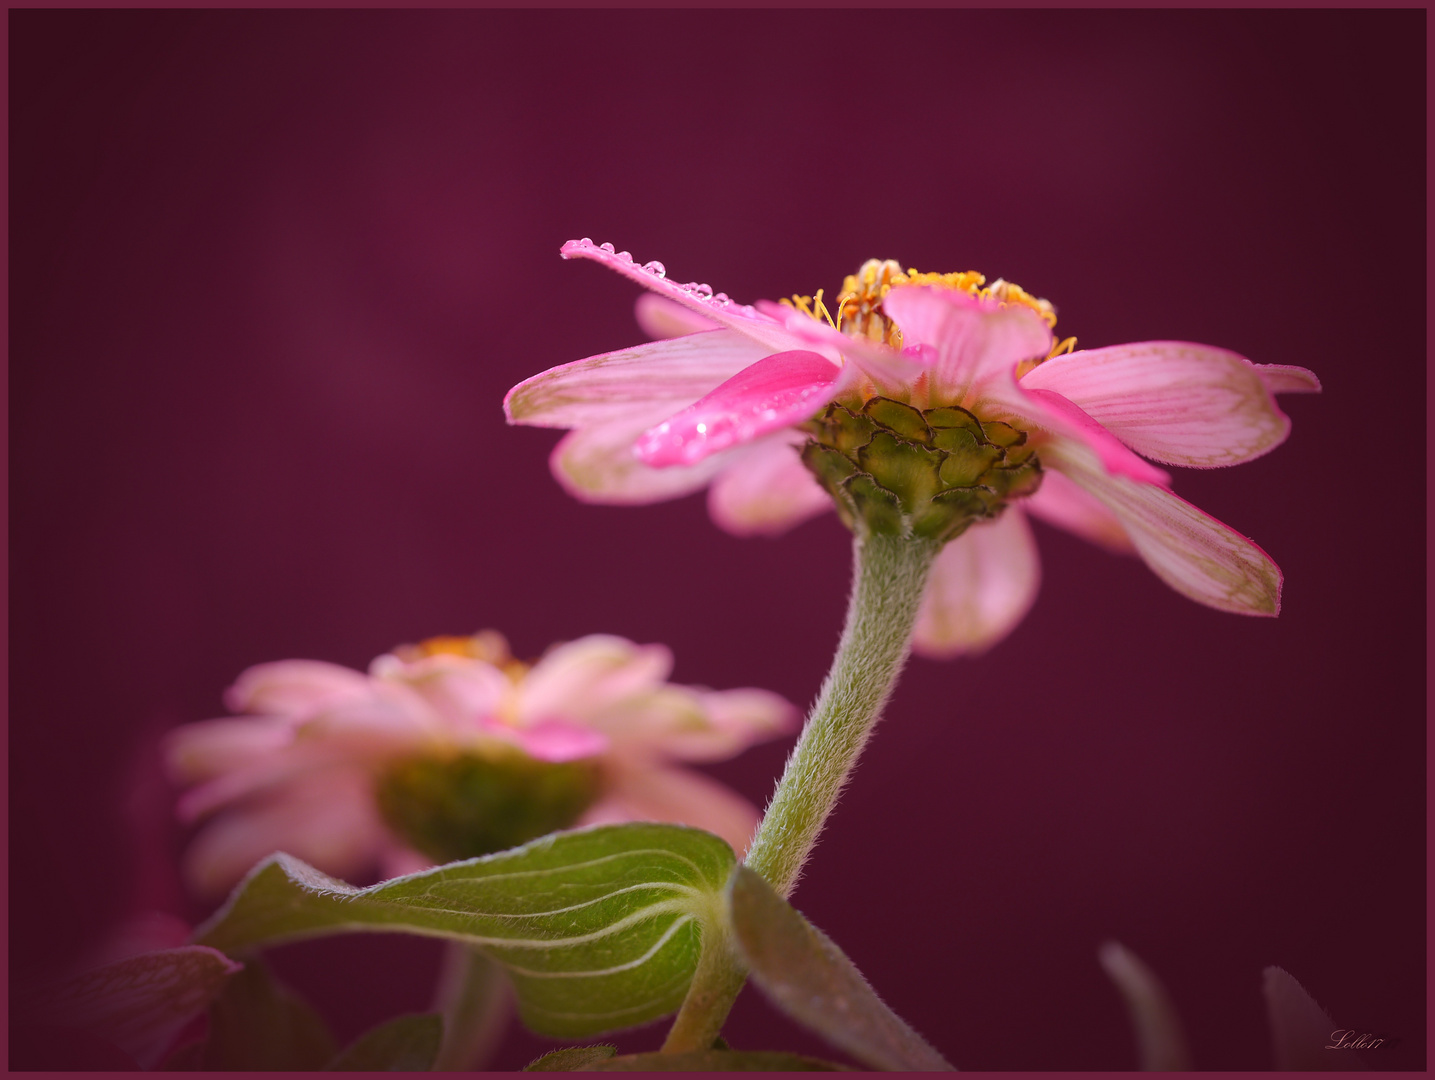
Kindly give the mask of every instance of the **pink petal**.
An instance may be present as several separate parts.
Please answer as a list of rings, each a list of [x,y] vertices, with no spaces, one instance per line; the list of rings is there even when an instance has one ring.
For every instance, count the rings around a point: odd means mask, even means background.
[[[1276,1069],[1286,1071],[1363,1071],[1366,1067],[1351,1049],[1330,1049],[1338,1045],[1342,1030],[1316,1002],[1294,977],[1280,967],[1270,966],[1264,970],[1263,986]]]
[[[1089,449],[1066,439],[1051,443],[1042,452],[1043,463],[1064,473],[1115,512],[1145,563],[1173,589],[1206,606],[1235,613],[1273,616],[1279,613],[1282,574],[1272,560],[1253,542],[1163,488],[1108,473]]]
[[[714,294],[709,286],[697,283],[679,284],[667,279],[665,274],[649,268],[662,265],[654,263],[640,265],[630,259],[624,260],[617,253],[607,250],[611,245],[596,245],[586,239],[566,242],[559,251],[563,258],[585,258],[599,262],[660,295],[689,309],[721,326],[734,330],[766,346],[768,352],[789,350],[795,347],[790,337],[778,323],[749,306],[729,301],[723,293]]]
[[[1094,453],[1104,469],[1113,476],[1124,476],[1144,483],[1167,486],[1172,482],[1169,474],[1141,459],[1078,406],[1058,393],[1041,389],[1029,389],[1019,386],[1026,399],[1023,405],[1024,419],[1065,440],[1075,441]]]
[[[527,675],[520,689],[520,719],[524,725],[555,717],[582,720],[630,697],[660,687],[673,667],[672,651],[660,644],[641,646],[615,635],[592,635],[551,648]]]
[[[1022,500],[1021,509],[1050,524],[1057,526],[1115,553],[1132,554],[1135,548],[1120,521],[1106,506],[1062,473],[1048,469],[1044,474],[1040,488],[1035,494]]]
[[[738,688],[721,691],[698,691],[699,703],[707,715],[709,729],[702,733],[680,733],[664,742],[661,748],[666,756],[687,761],[716,761],[734,756],[751,745],[796,732],[802,725],[802,711],[778,694],[758,688]]]
[[[373,868],[390,835],[379,817],[372,795],[371,780],[365,771],[332,770],[307,776],[303,781],[281,789],[263,802],[235,808],[208,824],[186,850],[184,868],[187,881],[203,897],[223,893],[261,860],[277,851],[287,852],[334,876],[349,879]]]
[[[830,359],[844,362],[845,380],[835,390],[845,389],[859,373],[870,379],[878,392],[888,396],[902,397],[924,369],[924,365],[914,358],[884,345],[843,334],[828,324],[793,308],[767,301],[758,301],[757,308],[784,325],[793,338],[813,348]]]
[[[1271,393],[1321,393],[1322,387],[1316,375],[1307,369],[1298,366],[1267,364],[1252,364],[1254,369]]]
[[[705,775],[687,769],[648,766],[639,768],[613,770],[609,792],[580,819],[580,826],[633,821],[650,821],[683,824],[709,831],[725,839],[740,856],[745,852],[759,820],[757,808],[732,790]]]
[[[567,762],[596,756],[608,749],[609,741],[604,734],[589,727],[560,718],[545,719],[529,725],[516,727],[490,717],[480,725],[484,732],[515,744],[531,757],[548,762]]]
[[[804,438],[795,432],[780,434],[756,441],[732,460],[716,478],[709,489],[708,506],[710,515],[721,528],[737,536],[763,535],[776,536],[815,515],[832,509],[832,499],[802,462],[797,449]]]
[[[935,659],[983,652],[1009,634],[1026,614],[1035,600],[1040,580],[1040,565],[1034,538],[1022,513],[1013,506],[994,522],[976,524],[945,546],[935,561],[919,611],[913,642],[914,653]]]
[[[639,296],[635,304],[635,316],[640,327],[654,339],[667,339],[717,329],[717,325],[707,318],[682,305],[652,293],[646,293]]]
[[[364,696],[368,691],[368,680],[363,674],[331,663],[309,660],[287,660],[256,665],[243,672],[225,694],[225,702],[232,711],[291,717],[303,717],[322,707]]]
[[[1137,1038],[1140,1059],[1139,1066],[1143,1071],[1188,1071],[1193,1068],[1182,1024],[1166,990],[1154,973],[1135,955],[1116,942],[1106,942],[1099,951],[1100,963],[1117,986],[1125,1000]]]
[[[935,350],[929,387],[930,403],[967,405],[969,398],[992,373],[1010,371],[1021,361],[1047,355],[1052,345],[1051,331],[1036,313],[1021,305],[1002,307],[951,289],[928,286],[900,286],[892,289],[883,301],[883,309],[902,329],[904,346],[929,345]]]
[[[651,467],[635,457],[634,444],[647,430],[672,416],[672,405],[658,405],[614,421],[569,432],[553,449],[549,462],[553,475],[570,495],[584,502],[621,505],[639,505],[680,497],[702,488],[727,466],[732,452],[715,454],[691,466]]]
[[[169,776],[179,784],[190,785],[204,781],[226,772],[250,766],[269,759],[292,742],[294,726],[287,718],[268,716],[225,718],[185,724],[167,733],[160,744]]]
[[[1196,344],[1158,341],[1129,344],[1071,353],[1039,364],[1020,381],[1023,389],[1053,391],[1079,406],[1085,413],[1138,453],[1169,464],[1205,468],[1239,464],[1270,451],[1288,436],[1290,425],[1254,365],[1234,352]]]
[[[840,369],[825,358],[813,352],[793,351],[767,356],[738,373],[689,406],[641,435],[635,446],[638,459],[650,466],[692,465],[720,451],[808,419],[828,402]]]
[[[475,658],[444,654],[423,657],[414,661],[405,661],[391,653],[374,659],[370,671],[376,679],[404,685],[413,690],[432,709],[446,720],[453,731],[460,731],[475,724],[479,719],[495,712],[512,692],[512,681],[492,664]]]
[[[729,330],[716,330],[641,345],[587,358],[544,371],[510,389],[503,405],[510,424],[573,428],[624,420],[632,414],[665,406],[669,415],[703,396],[725,380],[769,354],[771,350]]]

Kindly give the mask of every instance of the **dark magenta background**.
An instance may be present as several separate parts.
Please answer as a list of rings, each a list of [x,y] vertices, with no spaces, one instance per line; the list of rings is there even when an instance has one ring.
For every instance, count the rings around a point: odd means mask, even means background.
[[[980,661],[914,662],[794,901],[848,950],[886,999],[963,1068],[1126,1068],[1135,1062],[1125,1017],[1094,956],[1104,938],[1123,940],[1165,977],[1203,1068],[1266,1067],[1261,967],[1287,966],[1342,1024],[1400,1040],[1366,1058],[1374,1068],[1424,1065],[1423,406],[1423,12],[876,12],[11,13],[14,704],[11,729],[12,957],[22,971],[91,942],[131,905],[183,907],[169,864],[180,840],[144,749],[166,727],[220,713],[220,692],[247,664],[296,655],[360,666],[397,642],[495,625],[527,656],[555,640],[603,630],[673,646],[680,681],[771,687],[802,703],[813,697],[840,627],[848,537],[830,517],[774,541],[732,539],[708,523],[700,497],[641,509],[586,507],[568,499],[546,473],[553,432],[505,427],[498,403],[510,384],[549,366],[637,341],[632,285],[593,266],[559,261],[560,243],[587,234],[747,300],[835,286],[866,256],[1009,277],[1059,305],[1062,329],[1090,346],[1153,338],[1194,339],[1319,372],[1325,396],[1284,399],[1296,426],[1287,446],[1240,469],[1178,475],[1178,490],[1261,543],[1286,571],[1285,612],[1277,622],[1216,614],[1173,594],[1141,566],[1039,526],[1045,578],[1039,604],[1017,632]],[[425,1007],[435,946],[374,937],[288,948],[278,961],[351,1034],[386,1014]],[[746,991],[729,1030],[735,1046],[821,1050]],[[785,743],[712,769],[757,802],[769,792]],[[495,1064],[520,1067],[546,1043],[516,1034]],[[620,1038],[625,1051],[655,1044],[653,1029]]]

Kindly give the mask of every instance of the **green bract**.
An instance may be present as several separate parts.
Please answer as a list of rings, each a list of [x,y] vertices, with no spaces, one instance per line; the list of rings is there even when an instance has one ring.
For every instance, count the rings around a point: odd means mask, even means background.
[[[196,932],[196,941],[232,954],[281,941],[353,931],[407,932],[466,942],[503,966],[514,983],[524,1024],[540,1034],[563,1038],[581,1037],[643,1023],[673,1011],[681,1004],[696,967],[704,931],[719,932],[724,888],[736,861],[733,851],[720,837],[677,825],[629,824],[597,827],[548,836],[517,849],[433,869],[366,888],[352,888],[287,855],[277,855],[254,869],[217,914]]]
[[[812,438],[801,450],[804,462],[833,497],[843,521],[852,529],[860,522],[867,532],[883,535],[914,536],[945,542],[956,537],[975,521],[997,517],[1010,498],[1033,493],[1041,482],[1041,468],[1025,433],[1001,421],[982,421],[967,410],[953,406],[922,410],[892,399],[875,397],[856,410],[835,402],[805,426]]]

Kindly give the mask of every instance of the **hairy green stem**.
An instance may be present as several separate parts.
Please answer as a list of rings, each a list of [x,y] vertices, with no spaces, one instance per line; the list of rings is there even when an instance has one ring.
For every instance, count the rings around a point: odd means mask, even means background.
[[[832,812],[910,652],[912,632],[929,571],[941,544],[935,541],[870,534],[854,539],[854,580],[843,634],[832,666],[755,835],[746,862],[784,896],[791,894],[828,816]],[[663,1048],[667,1052],[707,1049],[718,1033],[746,976],[740,959],[726,939],[705,946],[693,984]]]

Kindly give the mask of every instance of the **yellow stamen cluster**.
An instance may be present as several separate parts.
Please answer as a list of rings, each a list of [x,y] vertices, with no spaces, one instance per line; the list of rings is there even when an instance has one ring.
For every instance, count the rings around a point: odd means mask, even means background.
[[[897,261],[869,259],[855,274],[846,276],[837,301],[835,319],[824,304],[821,289],[813,296],[795,296],[781,302],[817,319],[822,319],[844,333],[900,349],[902,345],[902,331],[882,311],[882,302],[891,288],[901,285],[931,285],[958,290],[980,299],[991,299],[1003,306],[1020,305],[1035,311],[1051,329],[1056,325],[1056,313],[1052,304],[1027,292],[1016,284],[1000,279],[987,286],[985,275],[975,271],[951,273],[928,273],[909,268],[904,271]],[[1072,337],[1059,341],[1047,357],[1027,362],[1030,366],[1070,351],[1077,341]]]

